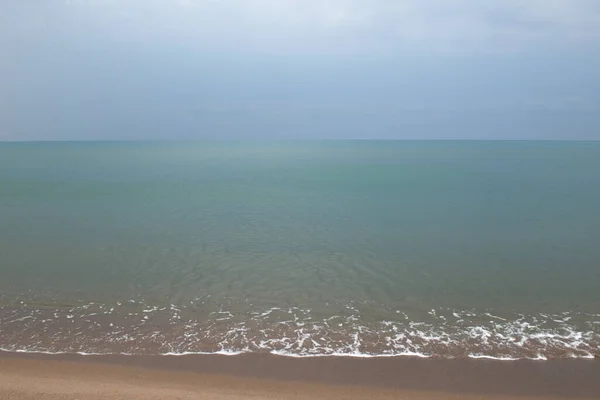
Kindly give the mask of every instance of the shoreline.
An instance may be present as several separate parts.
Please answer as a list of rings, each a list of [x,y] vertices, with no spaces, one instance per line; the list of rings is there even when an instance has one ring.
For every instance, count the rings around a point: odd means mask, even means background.
[[[54,355],[0,352],[0,392],[6,385],[6,376],[12,374],[12,381],[16,375],[21,380],[49,374],[59,380],[65,377],[75,381],[86,381],[88,375],[73,377],[73,371],[94,371],[90,377],[105,376],[108,383],[117,374],[145,376],[149,379],[168,382],[182,379],[190,384],[197,380],[223,383],[225,388],[240,385],[252,385],[270,393],[273,387],[294,387],[296,391],[315,390],[330,393],[319,397],[326,398],[337,391],[344,390],[350,393],[361,393],[383,398],[411,393],[412,398],[426,397],[455,396],[462,398],[475,398],[479,396],[507,398],[600,398],[600,361],[576,359],[541,361],[520,360],[508,361],[465,359],[427,359],[407,357],[381,358],[326,357],[296,358],[266,354],[155,356],[129,356],[109,355],[101,356],[68,354]]]
[[[130,300],[113,304],[83,303],[76,306],[57,305],[46,307],[38,304],[0,305],[0,324],[2,328],[0,350],[15,351],[21,350],[46,353],[111,354],[198,354],[262,352],[301,357],[323,356],[388,357],[405,356],[509,360],[513,361],[522,359],[537,360],[568,358],[594,358],[600,349],[600,314],[569,312],[512,316],[507,314],[446,309],[430,309],[426,317],[397,310],[391,315],[380,315],[372,321],[361,317],[375,311],[347,304],[348,314],[327,311],[326,315],[312,315],[310,310],[294,307],[287,309],[273,307],[234,314],[221,304],[218,311],[203,311],[203,316],[194,315],[194,307],[204,307],[204,303],[180,306],[158,306]]]

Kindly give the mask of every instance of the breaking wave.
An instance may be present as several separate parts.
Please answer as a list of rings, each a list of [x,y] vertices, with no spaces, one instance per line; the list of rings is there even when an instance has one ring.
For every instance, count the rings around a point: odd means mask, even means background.
[[[492,311],[459,310],[440,308],[418,313],[386,308],[377,314],[386,318],[375,318],[364,313],[357,304],[340,305],[336,313],[325,314],[299,307],[274,307],[261,309],[250,306],[243,310],[228,309],[223,304],[204,307],[201,301],[187,305],[149,306],[141,302],[131,300],[110,305],[93,303],[64,307],[17,304],[0,306],[0,349],[8,351],[56,353],[103,354],[157,354],[172,355],[195,354],[237,354],[251,352],[262,352],[295,357],[337,356],[376,357],[409,356],[455,358],[487,358],[503,360],[529,359],[542,360],[557,358],[593,358],[600,350],[600,314],[579,313],[575,312],[503,315]]]

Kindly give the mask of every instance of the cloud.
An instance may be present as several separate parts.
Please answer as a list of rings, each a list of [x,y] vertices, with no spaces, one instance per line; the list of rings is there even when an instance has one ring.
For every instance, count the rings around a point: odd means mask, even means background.
[[[154,41],[193,47],[245,51],[290,52],[323,51],[398,51],[407,49],[440,52],[475,51],[519,51],[532,46],[549,45],[597,44],[600,39],[600,2],[592,0],[303,0],[70,0],[63,5],[77,9],[78,16],[117,40]]]
[[[152,131],[158,137],[174,130],[186,135],[220,131],[256,134],[293,131],[297,135],[346,135],[356,137],[367,131],[378,137],[440,135],[451,137],[495,136],[536,137],[598,136],[600,94],[600,0],[61,0],[22,0],[3,4],[0,14],[0,136],[72,138],[81,133],[90,137],[143,135]]]

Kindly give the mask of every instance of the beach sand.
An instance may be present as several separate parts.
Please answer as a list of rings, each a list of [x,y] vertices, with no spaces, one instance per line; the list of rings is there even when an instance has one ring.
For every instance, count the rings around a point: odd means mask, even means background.
[[[453,363],[442,360],[388,359],[350,359],[346,358],[296,359],[268,356],[116,357],[19,355],[4,352],[0,357],[0,400],[18,400],[31,399],[54,400],[175,399],[235,400],[240,399],[497,399],[511,399],[570,398],[589,399],[600,398],[600,384],[597,380],[600,363],[580,361],[576,363],[557,362],[541,363],[461,362]],[[394,368],[386,374],[382,372],[387,368]]]

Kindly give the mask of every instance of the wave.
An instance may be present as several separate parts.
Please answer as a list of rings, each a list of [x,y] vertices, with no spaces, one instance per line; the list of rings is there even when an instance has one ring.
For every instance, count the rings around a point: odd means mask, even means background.
[[[306,308],[292,307],[251,308],[243,311],[225,308],[222,304],[209,310],[177,305],[149,306],[140,302],[129,301],[106,305],[93,303],[64,308],[29,306],[25,304],[0,306],[0,351],[33,352],[50,354],[71,353],[86,355],[116,354],[123,355],[153,354],[164,355],[268,353],[288,357],[315,357],[332,356],[355,357],[398,357],[481,358],[508,361],[523,359],[544,360],[559,358],[593,358],[600,350],[600,315],[574,312],[525,314],[504,314],[490,310],[479,311],[438,308],[420,314],[386,309],[383,318],[375,318],[373,314],[382,315],[381,309],[368,314],[356,304],[346,305],[336,313],[324,315]]]

